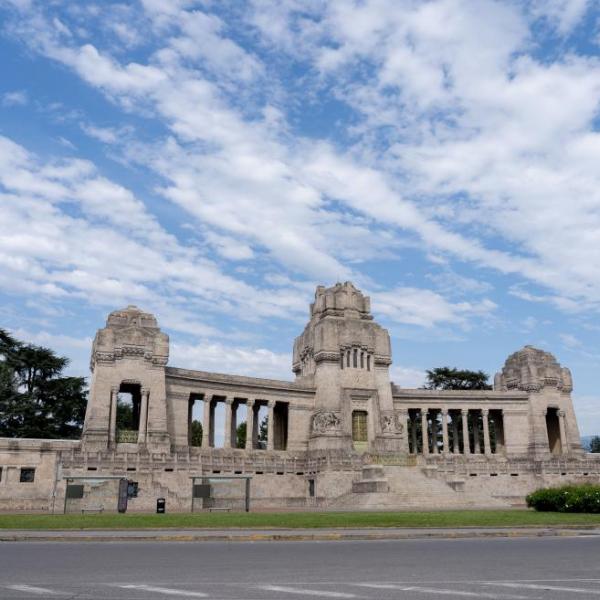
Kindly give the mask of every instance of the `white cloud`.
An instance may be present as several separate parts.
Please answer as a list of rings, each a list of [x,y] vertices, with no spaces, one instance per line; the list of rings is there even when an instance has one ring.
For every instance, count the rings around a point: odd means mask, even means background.
[[[216,372],[286,380],[292,380],[293,376],[291,369],[292,358],[290,354],[279,354],[263,348],[255,348],[232,346],[228,346],[221,343],[211,343],[201,342],[196,345],[192,345],[173,343],[171,347],[169,364],[182,368],[186,368]]]
[[[572,334],[568,333],[560,333],[559,336],[565,346],[570,349],[574,349],[578,348],[582,346],[582,342],[578,338]]]
[[[81,123],[80,125],[82,130],[89,136],[107,144],[114,144],[121,138],[119,137],[120,133],[117,129],[109,127],[99,127],[91,124]]]
[[[390,370],[390,378],[393,383],[404,388],[419,388],[423,386],[426,380],[426,371],[416,368],[391,365]]]
[[[376,313],[384,315],[395,322],[429,328],[441,324],[465,326],[472,317],[488,316],[494,312],[497,307],[495,303],[487,298],[477,302],[464,302],[452,303],[442,296],[430,290],[404,287],[399,287],[392,290],[370,293],[373,300],[373,308]]]
[[[17,106],[23,106],[27,105],[29,101],[27,93],[23,90],[16,90],[18,91],[7,92],[2,94],[1,101],[2,106],[8,107]]]

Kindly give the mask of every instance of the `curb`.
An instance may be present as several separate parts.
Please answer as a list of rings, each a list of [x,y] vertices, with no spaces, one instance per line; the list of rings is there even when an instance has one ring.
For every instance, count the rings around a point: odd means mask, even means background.
[[[525,530],[511,529],[509,530],[426,532],[355,532],[350,533],[338,532],[316,533],[312,534],[287,532],[272,534],[208,534],[204,533],[190,534],[161,535],[154,533],[127,536],[119,535],[74,535],[52,536],[41,534],[28,535],[24,533],[5,535],[0,534],[0,542],[162,542],[240,542],[299,541],[366,541],[444,539],[468,539],[558,537],[600,537],[600,529],[555,529]]]

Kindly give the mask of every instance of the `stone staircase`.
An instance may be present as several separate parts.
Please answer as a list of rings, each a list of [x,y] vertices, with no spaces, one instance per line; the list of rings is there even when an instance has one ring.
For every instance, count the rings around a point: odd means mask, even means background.
[[[464,482],[455,478],[451,481],[442,480],[429,468],[397,466],[364,465],[360,478],[353,482],[352,491],[333,500],[327,505],[331,508],[367,510],[376,509],[399,510],[434,510],[439,508],[450,509],[507,507],[507,503],[498,499],[490,498],[489,494],[480,494],[475,491],[465,491]]]
[[[352,493],[355,494],[378,493],[387,493],[389,490],[389,485],[385,475],[384,468],[379,465],[363,465],[361,472],[361,478],[353,482],[352,487]]]

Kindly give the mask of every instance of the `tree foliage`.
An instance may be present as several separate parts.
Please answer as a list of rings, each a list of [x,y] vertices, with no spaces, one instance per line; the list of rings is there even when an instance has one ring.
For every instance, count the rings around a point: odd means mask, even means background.
[[[242,421],[237,427],[236,432],[236,448],[245,448],[246,439],[247,435],[247,426],[246,421]]]
[[[267,445],[268,435],[268,415],[263,418],[260,424],[259,428],[258,437],[258,441],[259,447],[265,449]]]
[[[202,423],[197,420],[193,420],[191,424],[191,446],[195,446],[200,447],[202,444],[203,430]]]
[[[600,436],[593,436],[590,442],[590,452],[593,453],[600,453]]]
[[[489,390],[493,387],[488,384],[488,375],[482,371],[459,370],[459,369],[447,367],[439,367],[432,370],[426,370],[427,377],[425,389],[438,390]]]
[[[80,435],[83,423],[87,398],[85,379],[81,377],[66,377],[61,375],[68,364],[68,358],[58,356],[50,349],[18,341],[4,330],[0,329],[0,437],[56,438],[76,438]]]

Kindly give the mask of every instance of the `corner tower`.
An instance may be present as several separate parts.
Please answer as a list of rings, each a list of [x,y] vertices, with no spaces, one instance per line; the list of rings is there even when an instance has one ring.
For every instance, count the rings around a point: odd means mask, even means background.
[[[297,381],[316,387],[315,408],[310,425],[309,449],[332,449],[364,451],[403,451],[406,438],[402,419],[394,413],[389,372],[391,361],[391,346],[388,332],[374,321],[370,311],[370,300],[349,281],[331,287],[317,286],[315,300],[310,307],[310,319],[303,332],[294,342],[293,368]]]
[[[160,331],[156,318],[133,305],[126,308],[110,313],[105,327],[97,332],[93,343],[90,367],[92,372],[90,391],[83,432],[83,442],[87,450],[98,450],[115,447],[118,442],[150,447],[154,450],[168,451],[170,446],[167,425],[165,370],[169,353],[169,337]],[[117,423],[117,406],[119,398],[125,396],[130,402],[129,409],[124,411],[124,423]]]
[[[519,390],[529,393],[530,423],[530,432],[521,431],[521,439],[529,440],[528,451],[533,457],[544,459],[551,455],[560,455],[583,452],[571,396],[573,385],[570,369],[561,366],[552,354],[532,346],[528,345],[508,357],[501,372],[496,374],[494,380],[494,390],[499,391]]]

